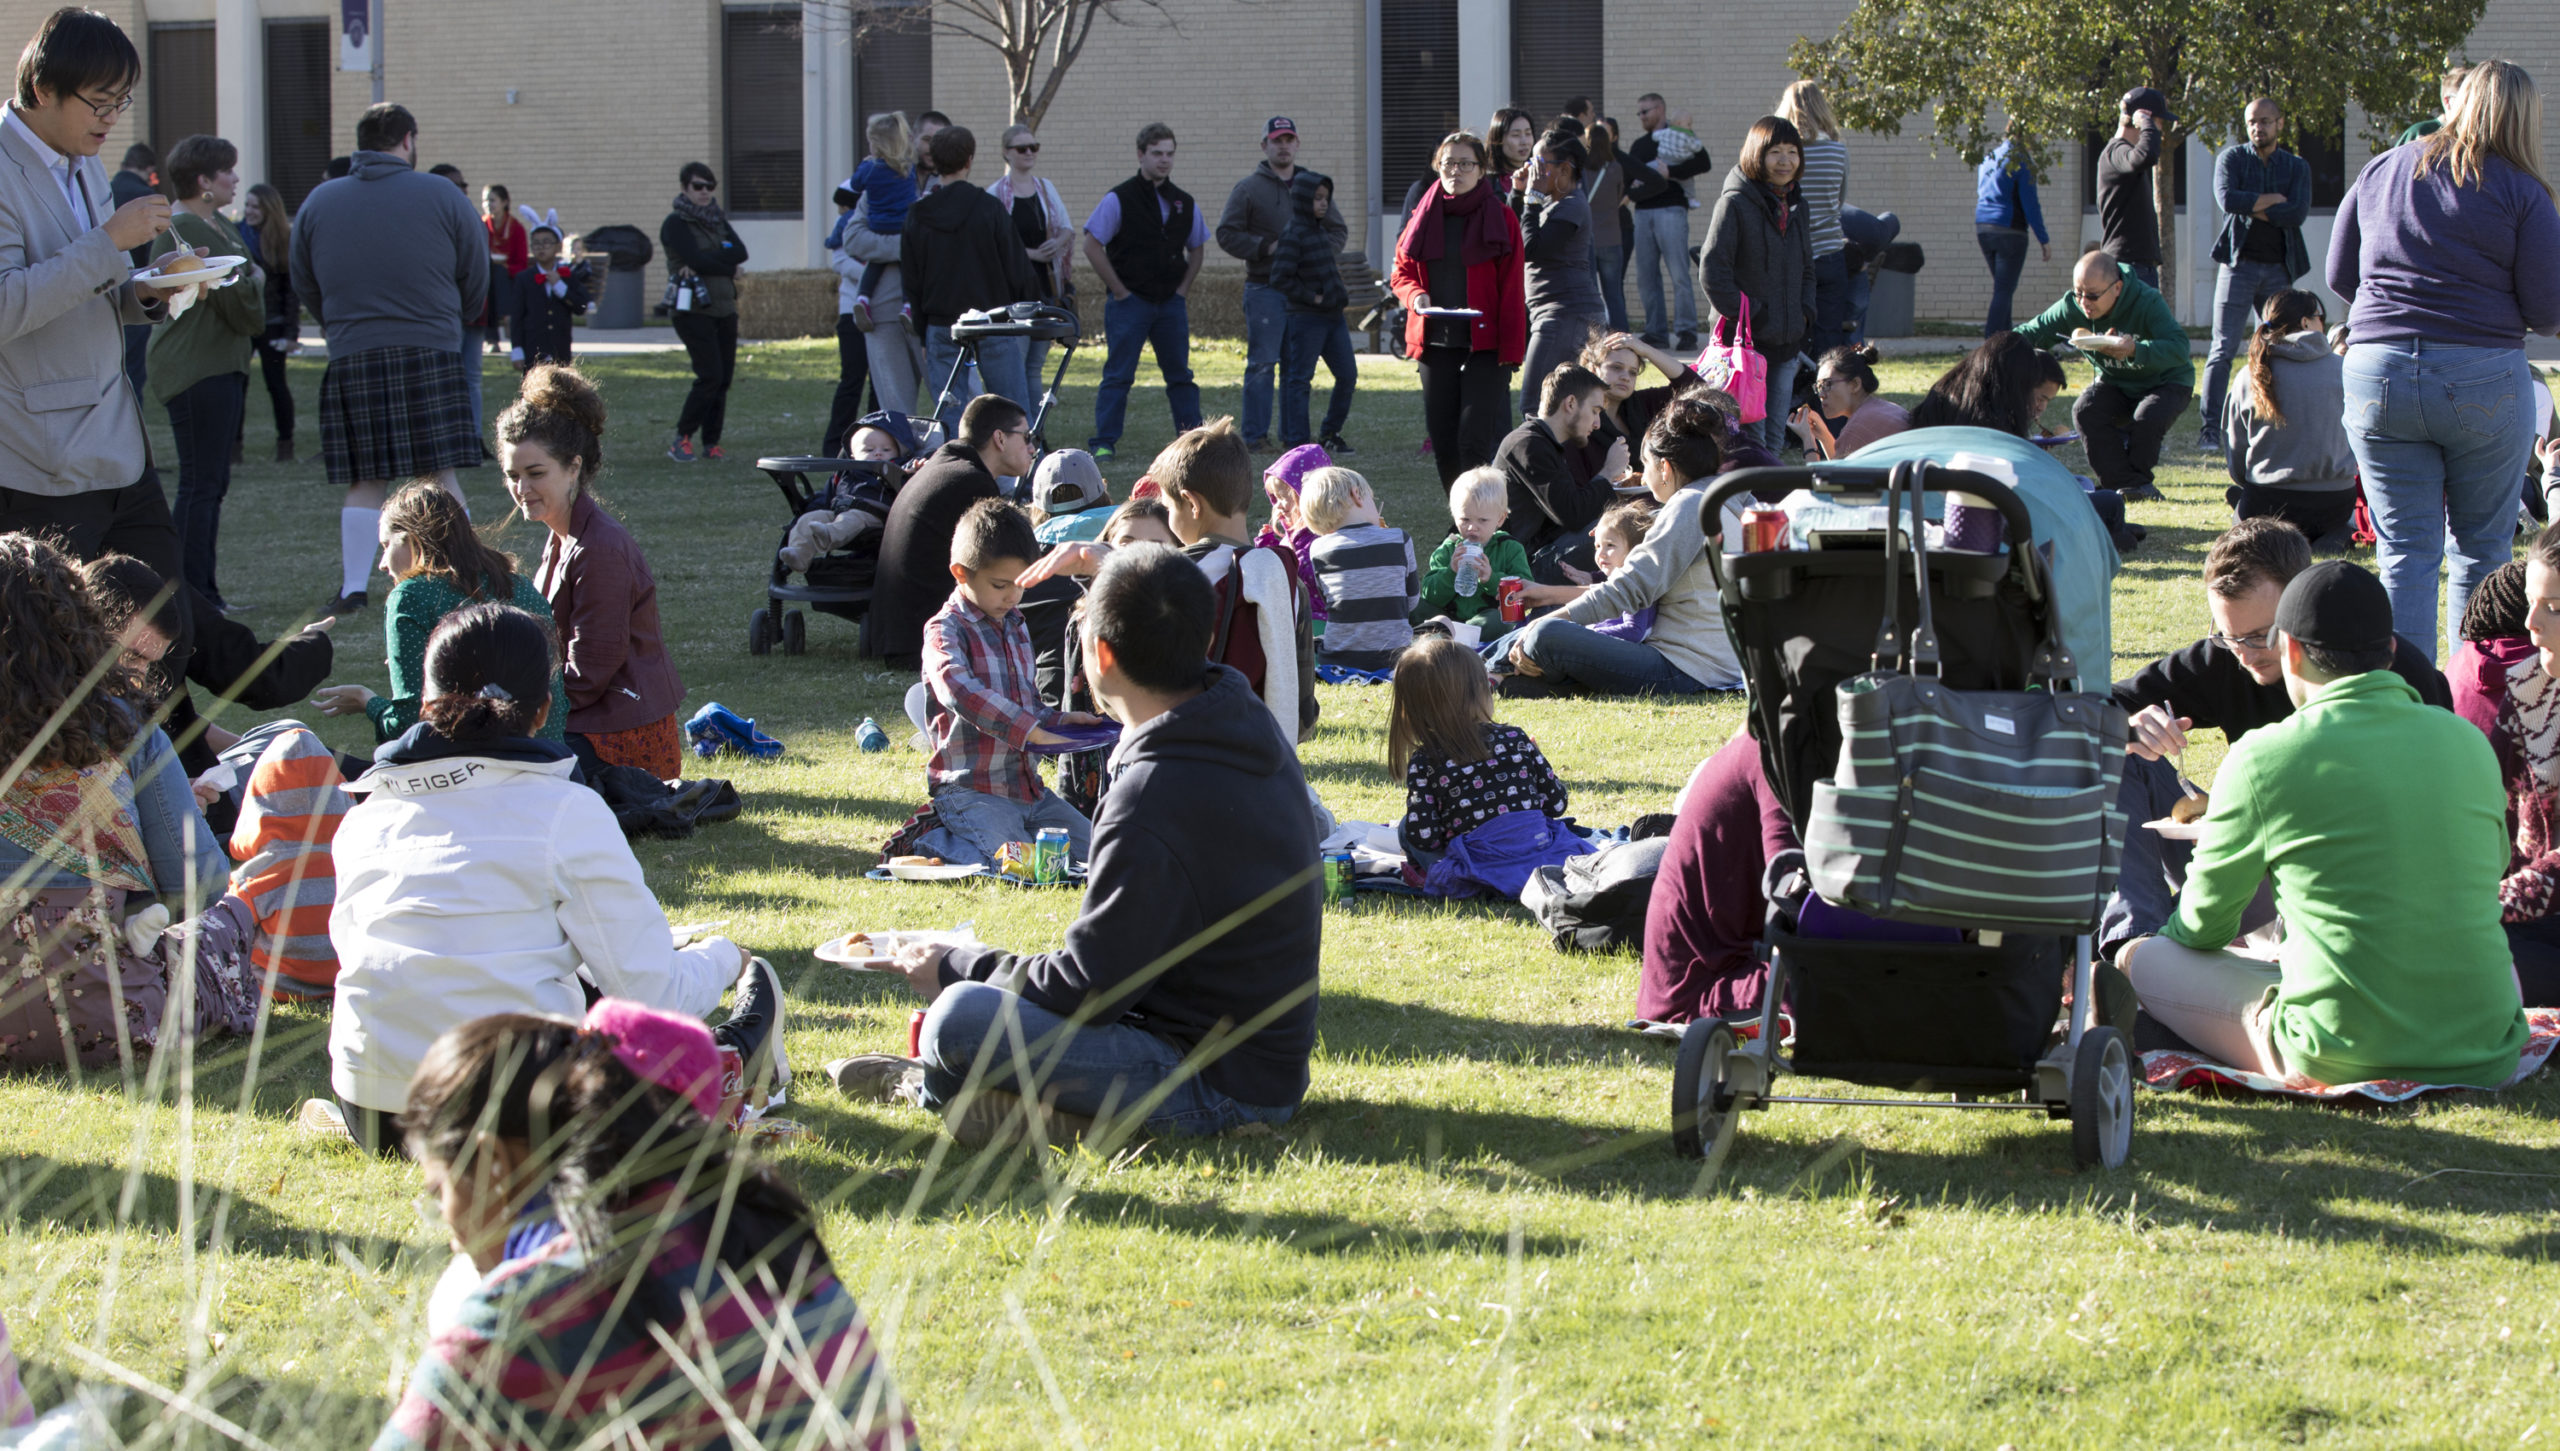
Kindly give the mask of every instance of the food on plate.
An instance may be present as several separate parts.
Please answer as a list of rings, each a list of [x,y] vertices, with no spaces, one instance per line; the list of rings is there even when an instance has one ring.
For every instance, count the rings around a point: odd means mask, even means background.
[[[2191,823],[2202,819],[2209,811],[2209,795],[2202,793],[2182,797],[2171,806],[2169,819],[2180,824]]]
[[[938,867],[945,864],[939,857],[920,855],[896,855],[888,858],[886,864],[893,867],[903,866],[914,867]]]
[[[173,275],[202,269],[207,265],[204,259],[191,250],[180,250],[160,260],[158,271],[163,275]]]

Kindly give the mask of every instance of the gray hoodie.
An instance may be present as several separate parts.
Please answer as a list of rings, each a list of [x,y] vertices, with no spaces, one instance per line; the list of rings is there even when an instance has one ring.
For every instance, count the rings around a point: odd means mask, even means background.
[[[293,287],[314,319],[321,322],[332,358],[402,345],[452,352],[461,349],[465,321],[479,318],[487,299],[490,272],[487,231],[463,191],[443,178],[416,172],[410,162],[385,153],[358,151],[351,176],[324,183],[310,193],[293,221],[290,250]]]
[[[2333,352],[2324,333],[2306,330],[2268,345],[2277,404],[2284,420],[2280,427],[2260,415],[2254,384],[2245,376],[2236,378],[2225,399],[2223,424],[2228,474],[2235,484],[2310,492],[2343,490],[2353,485],[2358,469],[2344,430],[2343,360]]]
[[[1281,178],[1267,159],[1234,187],[1214,231],[1219,247],[1246,263],[1248,283],[1267,286],[1271,259],[1294,216],[1290,182]],[[1341,200],[1337,194],[1322,224],[1338,254],[1347,244],[1347,225],[1341,217]]]

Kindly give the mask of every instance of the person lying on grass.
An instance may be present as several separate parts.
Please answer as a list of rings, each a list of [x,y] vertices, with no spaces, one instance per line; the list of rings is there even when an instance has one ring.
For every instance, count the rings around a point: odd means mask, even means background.
[[[736,1446],[914,1447],[917,1433],[859,1310],[837,1276],[806,1198],[721,1123],[721,1055],[700,1022],[608,997],[577,1020],[517,1013],[481,1016],[440,1034],[409,1083],[400,1125],[471,1284],[449,1317],[430,1314],[429,1342],[374,1451],[501,1446],[645,1445],[660,1451]]]
[[[1316,1016],[1322,905],[1314,827],[1294,749],[1236,671],[1208,660],[1214,597],[1205,576],[1178,551],[1144,543],[1112,552],[1086,599],[1080,643],[1094,693],[1125,726],[1097,823],[1084,905],[1057,952],[1021,956],[990,946],[908,949],[895,964],[930,1007],[921,1031],[922,1058],[867,1054],[827,1065],[836,1085],[855,1100],[912,1104],[943,1112],[954,1137],[973,1145],[1013,1138],[1036,1121],[1051,1140],[1086,1130],[1098,1115],[1140,1120],[1153,1133],[1205,1134],[1289,1120],[1307,1090]]]
[[[2269,517],[2240,521],[2211,545],[2202,572],[2212,633],[2114,684],[2113,699],[2129,713],[2128,756],[2119,798],[2123,835],[2118,886],[2102,917],[2098,949],[2110,961],[2126,941],[2159,931],[2173,914],[2181,885],[2189,874],[2193,844],[2165,839],[2141,824],[2169,817],[2183,794],[2176,765],[2194,729],[2220,730],[2233,745],[2256,730],[2290,719],[2297,707],[2284,681],[2273,625],[2285,588],[2314,562],[2308,537],[2286,520]],[[2408,683],[2423,703],[2450,710],[2454,702],[2447,681],[2414,643],[2397,639],[2388,667]],[[2243,926],[2263,925],[2261,911]]]
[[[512,606],[483,601],[446,616],[425,647],[423,721],[377,752],[374,767],[344,788],[359,801],[340,821],[333,844],[337,891],[328,930],[339,963],[330,1037],[331,1085],[356,1143],[389,1154],[400,1146],[388,1123],[401,1110],[411,1077],[439,1033],[490,1012],[581,1013],[596,990],[698,1017],[709,1014],[733,981],[739,994],[720,1036],[755,1073],[768,1046],[772,1079],[788,1081],[780,1034],[780,985],[770,966],[722,936],[678,949],[632,850],[601,797],[572,779],[575,758],[565,745],[535,738],[550,709],[556,645],[548,623]]]
[[[2296,713],[2235,743],[2221,765],[2178,914],[2159,934],[2131,941],[2117,958],[2151,1017],[2218,1061],[2248,1071],[2333,1085],[2384,1079],[2496,1089],[2514,1076],[2528,1028],[2499,913],[2499,886],[2509,860],[2495,753],[2480,732],[2450,712],[2430,708],[2390,665],[2397,650],[2388,595],[2375,576],[2344,560],[2314,565],[2286,585],[2270,623],[2272,649]],[[2246,907],[2268,879],[2287,935],[2274,962],[2229,951]]]

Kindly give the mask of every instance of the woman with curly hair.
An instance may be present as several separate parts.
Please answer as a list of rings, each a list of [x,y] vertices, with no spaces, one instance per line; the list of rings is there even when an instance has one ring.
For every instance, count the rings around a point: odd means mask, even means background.
[[[461,503],[431,480],[411,484],[387,504],[380,523],[381,570],[395,581],[386,602],[385,633],[391,695],[380,696],[361,684],[330,686],[314,697],[324,715],[365,714],[372,720],[378,741],[390,741],[418,724],[426,643],[442,620],[470,603],[505,602],[548,622],[552,607],[514,557],[484,542],[477,533]],[[552,683],[552,713],[536,733],[542,739],[562,741],[570,710],[562,679],[555,671]]]
[[[225,914],[216,931],[189,921],[164,937],[160,929],[222,895],[226,861],[164,734],[146,723],[132,702],[148,698],[138,674],[145,663],[117,649],[69,556],[30,535],[0,535],[0,1068],[95,1069],[133,1063],[160,1044],[171,1002],[173,968],[193,961],[193,1010],[182,1031],[247,1030],[257,1011],[238,937],[242,924]],[[203,932],[191,959],[184,938]]]

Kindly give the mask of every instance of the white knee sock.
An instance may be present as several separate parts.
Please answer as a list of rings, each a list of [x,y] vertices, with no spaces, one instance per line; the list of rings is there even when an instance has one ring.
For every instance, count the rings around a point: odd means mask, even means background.
[[[365,591],[375,558],[381,509],[344,506],[341,512],[342,594],[357,594]]]

